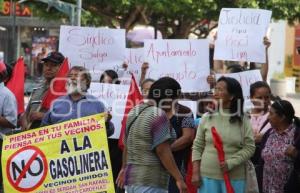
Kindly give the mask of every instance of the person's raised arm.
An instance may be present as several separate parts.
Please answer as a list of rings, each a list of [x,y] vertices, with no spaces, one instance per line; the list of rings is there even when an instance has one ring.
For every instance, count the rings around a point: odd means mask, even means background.
[[[146,74],[149,67],[149,63],[145,62],[142,64],[141,71],[140,84],[139,82],[140,86],[141,86],[146,77]]]
[[[269,46],[270,48],[271,43],[267,37],[265,36],[263,40],[264,46],[265,44],[266,59],[266,63],[262,65],[261,70],[261,75],[264,82],[265,80],[266,82],[268,73],[269,65],[268,52]]]

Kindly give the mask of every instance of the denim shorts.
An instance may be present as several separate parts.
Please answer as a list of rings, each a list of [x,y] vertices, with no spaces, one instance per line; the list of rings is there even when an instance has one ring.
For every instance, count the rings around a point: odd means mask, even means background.
[[[126,186],[125,189],[126,193],[167,193],[169,192],[165,189],[154,187],[148,186],[132,185],[128,185],[130,186]]]

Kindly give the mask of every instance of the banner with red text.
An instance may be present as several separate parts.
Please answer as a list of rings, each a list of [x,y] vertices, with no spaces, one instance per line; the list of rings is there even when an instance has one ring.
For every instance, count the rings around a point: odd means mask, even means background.
[[[67,57],[69,58],[70,65],[73,66],[78,65],[83,66],[90,70],[92,74],[94,80],[99,80],[101,75],[104,70],[110,69],[114,69],[116,65],[119,66],[124,62],[125,48],[125,29],[117,29],[97,28],[89,27],[67,26],[61,26],[60,31],[59,51]]]
[[[106,134],[104,114],[95,115],[64,122],[23,132],[5,137],[2,148],[2,169],[4,192],[11,193],[27,192],[44,193],[89,192],[97,192],[114,193],[114,184],[112,174]]]
[[[161,77],[168,76],[173,78],[177,80],[181,85],[183,92],[201,92],[209,91],[209,86],[206,79],[210,72],[209,67],[209,45],[208,40],[145,40],[144,47],[144,53],[145,61],[149,63],[149,68],[147,73],[147,77],[157,79]]]
[[[263,38],[266,34],[270,21],[272,12],[267,10],[253,9],[226,8],[222,8],[219,18],[217,35],[217,39],[215,45],[214,59],[217,60],[242,61],[256,62],[261,63],[265,63],[265,47],[263,43]]]
[[[123,118],[126,105],[126,101],[129,90],[130,85],[107,84],[102,83],[91,83],[89,90],[88,89],[89,94],[93,95],[102,102],[105,106],[107,110],[112,116],[111,122],[114,124],[115,129],[114,133],[110,138],[118,139],[120,135],[121,125],[122,120]]]

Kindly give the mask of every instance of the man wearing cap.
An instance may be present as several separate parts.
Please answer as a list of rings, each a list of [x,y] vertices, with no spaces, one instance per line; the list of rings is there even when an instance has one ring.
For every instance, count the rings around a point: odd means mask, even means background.
[[[46,57],[42,59],[43,65],[43,74],[44,80],[39,87],[35,88],[32,93],[31,97],[25,112],[22,118],[22,128],[25,129],[31,129],[40,127],[41,121],[44,115],[44,113],[49,109],[42,109],[44,108],[39,109],[41,103],[44,96],[48,90],[52,80],[54,79],[61,65],[65,58],[60,52],[51,52]]]
[[[12,130],[12,128],[15,128],[17,124],[17,104],[16,99],[13,93],[7,88],[5,86],[3,81],[5,80],[7,76],[6,67],[4,63],[0,62],[0,125],[1,139],[4,133],[5,134],[9,134]]]

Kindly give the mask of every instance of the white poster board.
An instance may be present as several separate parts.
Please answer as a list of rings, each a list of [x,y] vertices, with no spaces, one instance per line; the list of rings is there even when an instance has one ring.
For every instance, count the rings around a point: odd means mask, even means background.
[[[112,117],[112,120],[111,120],[114,125],[115,129],[114,133],[110,138],[118,139],[119,138],[122,125],[121,124],[123,118],[126,105],[127,97],[129,90],[130,85],[105,84],[101,83],[91,83],[91,85],[88,91],[88,92],[96,97],[102,102],[103,102],[107,110],[111,113]]]
[[[122,77],[120,77],[121,84],[130,84],[131,80],[131,74],[129,73],[133,73],[135,77],[137,83],[139,84],[141,75],[141,69],[142,65],[144,62],[144,49],[142,48],[126,48],[125,56],[124,57],[124,61],[128,66],[127,70],[123,73]]]
[[[249,100],[250,98],[250,85],[258,81],[262,81],[261,73],[260,70],[248,70],[250,71],[246,71],[237,73],[219,74],[216,74],[216,80],[218,80],[221,76],[230,77],[236,79],[241,85],[243,91],[243,95],[245,100]]]
[[[118,29],[96,28],[90,27],[68,26],[61,26],[60,31],[59,50],[64,56],[68,57],[71,66],[79,65],[85,67],[91,71],[94,80],[99,80],[101,75],[103,71],[109,69],[114,69],[115,65],[120,66],[124,61],[125,49],[125,29]]]
[[[1,62],[4,61],[4,52],[0,51],[0,60]]]
[[[265,63],[265,47],[263,43],[263,38],[266,34],[270,21],[272,12],[267,10],[253,9],[227,8],[223,8],[220,13],[218,25],[217,39],[215,45],[214,59],[217,60],[242,61],[256,62],[261,63]]]
[[[180,100],[179,103],[180,104],[185,106],[189,108],[191,109],[189,110],[191,110],[193,114],[193,118],[196,119],[197,115],[198,107],[198,101],[184,100]]]
[[[181,85],[183,92],[204,92],[209,91],[209,86],[206,79],[210,72],[209,67],[209,45],[208,40],[145,40],[144,45],[144,53],[145,61],[149,63],[149,68],[147,73],[147,77],[155,79],[158,79],[162,77],[167,76],[171,77],[177,80]]]

